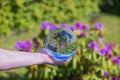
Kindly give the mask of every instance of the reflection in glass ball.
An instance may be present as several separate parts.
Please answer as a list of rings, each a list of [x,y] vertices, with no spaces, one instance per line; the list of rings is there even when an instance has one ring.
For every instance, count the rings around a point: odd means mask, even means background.
[[[66,55],[69,54],[74,54],[76,52],[78,44],[77,42],[77,38],[73,31],[69,30],[71,29],[65,28],[58,28],[56,29],[49,33],[49,34],[46,39],[46,49],[50,51],[52,52],[50,53],[57,54],[57,56],[60,56],[60,54],[64,55],[62,54]],[[70,55],[72,56],[74,55]]]

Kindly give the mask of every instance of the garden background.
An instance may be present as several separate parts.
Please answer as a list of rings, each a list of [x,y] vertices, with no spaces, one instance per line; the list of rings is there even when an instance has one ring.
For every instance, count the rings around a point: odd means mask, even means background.
[[[104,33],[102,36],[107,43],[111,43],[115,44],[116,47],[114,52],[116,57],[120,55],[119,51],[120,47],[120,37],[119,33],[120,29],[119,24],[120,26],[120,0],[0,0],[0,48],[15,50],[15,43],[19,40],[23,41],[28,40],[32,41],[34,37],[39,37],[38,41],[42,44],[39,44],[43,47],[44,46],[42,43],[43,37],[42,37],[38,35],[42,34],[41,25],[44,21],[48,21],[52,23],[52,24],[56,24],[60,25],[63,24],[72,25],[79,21],[80,23],[85,24],[92,28],[95,23],[98,22],[102,23],[104,25],[104,29],[103,33]],[[104,69],[104,65],[101,69],[100,67],[99,69],[95,67],[95,73],[91,73],[91,69],[86,68],[86,70],[82,69],[82,67],[87,66],[95,66],[85,62],[86,63],[81,62],[82,58],[81,57],[87,56],[85,55],[78,54],[74,56],[74,58],[67,64],[58,66],[44,65],[38,66],[34,66],[27,68],[26,67],[17,69],[4,71],[0,71],[0,80],[39,80],[37,79],[46,80],[71,80],[69,79],[76,80],[103,80],[111,79],[116,80],[112,77],[116,76],[120,78],[120,72],[119,65],[117,65],[117,68],[118,72],[117,72],[113,70],[113,72],[109,72],[109,77],[105,78],[104,73],[108,70]],[[81,55],[80,60],[76,60],[76,56],[77,56]],[[116,65],[112,64],[113,67],[110,68],[116,68]],[[44,37],[48,34],[47,30],[44,36]],[[64,69],[67,73],[65,75]],[[99,67],[100,65],[96,66]]]

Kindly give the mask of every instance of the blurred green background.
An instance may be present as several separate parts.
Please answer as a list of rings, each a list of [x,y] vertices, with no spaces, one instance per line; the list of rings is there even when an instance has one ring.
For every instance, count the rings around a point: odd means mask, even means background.
[[[39,33],[40,23],[45,20],[49,21],[56,24],[63,23],[71,24],[78,20],[81,22],[92,26],[93,23],[98,22],[102,22],[105,26],[105,39],[110,42],[114,42],[119,45],[120,45],[120,39],[119,41],[120,36],[119,34],[120,26],[119,28],[120,22],[120,16],[119,18],[120,12],[120,4],[119,6],[120,1],[118,0],[76,0],[55,0],[57,1],[51,0],[11,0],[13,1],[7,0],[0,0],[0,47],[3,48],[10,49],[14,49],[14,44],[16,40],[22,39],[20,40],[30,39],[35,36]],[[7,39],[7,43],[6,41]]]
[[[17,40],[23,40],[30,39],[30,40],[39,33],[40,29],[40,25],[42,21],[46,20],[52,22],[52,23],[61,24],[61,23],[72,24],[77,21],[79,21],[85,24],[91,25],[91,27],[96,22],[101,22],[104,24],[105,28],[105,33],[104,38],[105,38],[107,42],[113,42],[120,46],[120,34],[119,36],[120,30],[120,6],[120,0],[0,0],[0,48],[9,49],[15,50],[14,45]],[[18,69],[6,71],[1,71],[0,74],[0,80],[23,80],[23,78],[26,72],[24,71],[27,71],[23,68]]]

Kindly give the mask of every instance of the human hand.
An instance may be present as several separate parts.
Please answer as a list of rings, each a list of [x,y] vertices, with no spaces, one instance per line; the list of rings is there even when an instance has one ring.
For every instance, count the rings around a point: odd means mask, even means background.
[[[58,59],[57,59],[49,54],[47,50],[46,52],[46,49],[44,48],[40,50],[40,54],[43,54],[48,57],[45,58],[45,63],[51,64],[54,65],[58,65],[63,64],[71,60],[71,58],[65,59],[66,60]]]

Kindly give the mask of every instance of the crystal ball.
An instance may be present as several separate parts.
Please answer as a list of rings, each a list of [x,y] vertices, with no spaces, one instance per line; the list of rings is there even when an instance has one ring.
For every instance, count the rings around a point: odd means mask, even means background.
[[[48,35],[46,39],[46,43],[45,46],[46,44],[45,48],[53,54],[58,57],[59,55],[59,57],[62,56],[67,55],[67,54],[71,54],[72,57],[73,55],[76,51],[78,46],[78,43],[77,38],[74,32],[67,28],[56,28],[55,30],[51,31]],[[68,57],[69,56],[71,55],[68,55]],[[63,55],[60,55],[61,54]]]

